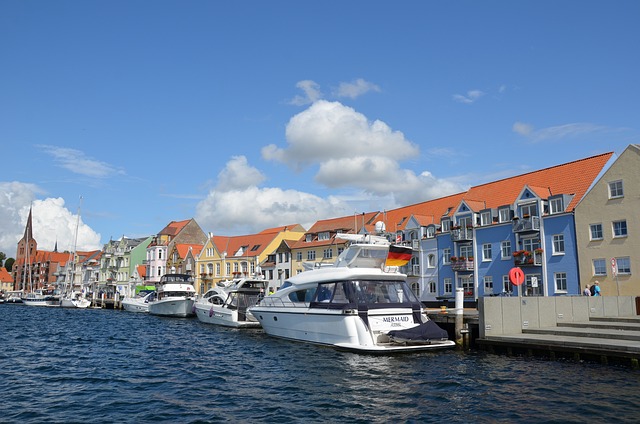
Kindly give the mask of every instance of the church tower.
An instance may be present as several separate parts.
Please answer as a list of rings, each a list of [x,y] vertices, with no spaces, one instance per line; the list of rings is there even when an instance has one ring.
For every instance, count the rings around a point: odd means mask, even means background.
[[[26,290],[29,278],[23,278],[31,272],[37,253],[37,241],[33,238],[32,215],[32,209],[30,209],[23,238],[18,243],[15,263],[13,268],[14,272],[14,285],[16,290]],[[26,264],[27,272],[25,275],[25,265]]]

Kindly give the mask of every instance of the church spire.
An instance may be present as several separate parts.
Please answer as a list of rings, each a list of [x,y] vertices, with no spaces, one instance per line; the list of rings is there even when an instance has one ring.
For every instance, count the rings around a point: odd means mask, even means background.
[[[26,241],[31,240],[33,240],[32,223],[32,208],[30,207],[27,223],[26,222],[25,232],[23,237]]]

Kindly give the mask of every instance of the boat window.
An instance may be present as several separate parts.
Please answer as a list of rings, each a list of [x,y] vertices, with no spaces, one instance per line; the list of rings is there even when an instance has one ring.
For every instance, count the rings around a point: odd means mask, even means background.
[[[366,304],[370,306],[382,305],[391,303],[396,304],[404,304],[419,303],[418,299],[411,291],[404,281],[380,281],[370,280],[368,281],[356,281],[356,291],[358,295],[358,303],[362,304]]]
[[[289,294],[289,299],[293,302],[302,302],[309,303],[315,297],[316,288],[300,290],[296,291]]]

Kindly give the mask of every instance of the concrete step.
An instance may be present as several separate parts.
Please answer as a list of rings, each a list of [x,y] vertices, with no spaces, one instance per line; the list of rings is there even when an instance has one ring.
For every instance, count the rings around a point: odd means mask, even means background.
[[[640,324],[640,316],[633,316],[629,317],[591,317],[588,319],[592,322],[602,322],[617,323]]]
[[[603,328],[585,327],[563,326],[564,327],[557,326],[559,327],[552,327],[527,329],[523,329],[523,334],[528,334],[551,335],[566,337],[572,337],[590,339],[625,340],[640,342],[640,328],[636,330],[625,330],[608,328],[602,327]]]
[[[509,346],[530,347],[536,349],[545,349],[552,350],[557,349],[570,351],[604,355],[625,356],[637,357],[640,353],[640,341],[603,338],[578,337],[574,336],[550,334],[545,334],[523,333],[523,334],[495,336],[490,336],[483,339],[476,339],[481,344],[499,344],[503,346]]]
[[[629,322],[615,321],[591,321],[587,322],[574,322],[558,323],[557,326],[558,328],[562,327],[583,328],[603,329],[618,330],[636,331],[640,331],[640,323]]]

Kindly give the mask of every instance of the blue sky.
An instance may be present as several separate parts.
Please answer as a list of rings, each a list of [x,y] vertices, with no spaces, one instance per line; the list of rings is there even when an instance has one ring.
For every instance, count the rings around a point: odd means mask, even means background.
[[[249,234],[274,226],[299,223],[308,228],[315,220],[402,206],[457,192],[474,185],[607,152],[621,153],[628,144],[639,143],[640,2],[634,1],[400,1],[227,1],[171,0],[149,1],[5,0],[0,3],[0,139],[4,155],[0,185],[0,250],[13,257],[31,205],[34,211],[34,235],[42,249],[72,249],[78,209],[81,217],[77,249],[98,249],[111,238],[154,235],[172,220],[196,219],[204,231],[222,235]]]

